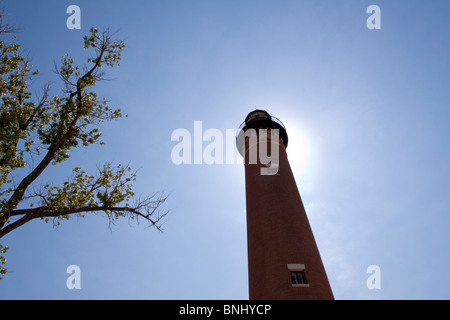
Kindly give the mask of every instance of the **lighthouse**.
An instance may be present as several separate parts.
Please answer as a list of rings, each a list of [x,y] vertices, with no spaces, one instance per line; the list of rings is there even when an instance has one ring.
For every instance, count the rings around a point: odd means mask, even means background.
[[[287,157],[288,135],[285,127],[282,122],[264,110],[254,110],[248,114],[238,130],[236,142],[239,153],[244,157],[247,222],[247,237],[249,296],[250,300],[330,300],[334,298],[297,186]]]

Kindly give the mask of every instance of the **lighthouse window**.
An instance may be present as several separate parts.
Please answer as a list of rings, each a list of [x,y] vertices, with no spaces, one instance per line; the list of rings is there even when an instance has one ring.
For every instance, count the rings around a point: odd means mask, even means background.
[[[300,284],[306,284],[306,281],[304,276],[304,272],[302,271],[291,271],[291,277],[292,283],[293,285]]]

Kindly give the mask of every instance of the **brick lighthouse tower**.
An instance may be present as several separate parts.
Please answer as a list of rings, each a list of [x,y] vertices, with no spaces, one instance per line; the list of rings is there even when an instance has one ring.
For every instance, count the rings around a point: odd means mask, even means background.
[[[246,190],[249,296],[251,300],[330,299],[334,298],[302,201],[287,158],[286,149],[288,142],[288,136],[285,127],[279,120],[263,110],[256,110],[248,114],[238,131],[237,140],[237,147],[240,153],[244,157]]]

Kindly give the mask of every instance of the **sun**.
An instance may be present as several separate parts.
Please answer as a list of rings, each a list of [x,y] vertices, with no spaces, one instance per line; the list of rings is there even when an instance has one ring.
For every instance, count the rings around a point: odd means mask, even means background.
[[[289,139],[288,143],[287,152],[289,162],[294,175],[294,176],[303,173],[308,162],[310,154],[310,148],[306,134],[300,130],[298,126],[288,122],[289,123],[285,123]]]

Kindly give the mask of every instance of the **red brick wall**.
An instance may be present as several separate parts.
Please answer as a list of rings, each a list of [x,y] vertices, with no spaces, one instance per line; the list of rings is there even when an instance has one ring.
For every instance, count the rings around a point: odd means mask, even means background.
[[[280,139],[279,158],[279,175],[261,175],[261,164],[249,164],[246,159],[245,164],[246,198],[247,214],[248,267],[249,271],[249,292],[251,300],[300,299],[334,299],[328,280],[301,198],[288,161],[286,151]],[[304,274],[309,287],[292,287],[291,279],[287,264],[305,264]],[[245,151],[249,151],[248,142]]]

